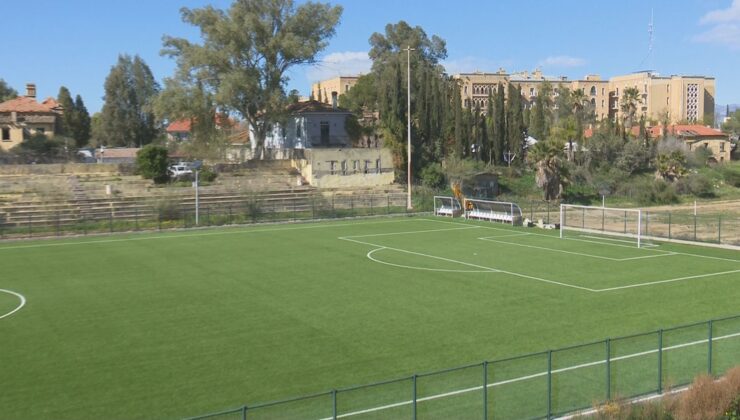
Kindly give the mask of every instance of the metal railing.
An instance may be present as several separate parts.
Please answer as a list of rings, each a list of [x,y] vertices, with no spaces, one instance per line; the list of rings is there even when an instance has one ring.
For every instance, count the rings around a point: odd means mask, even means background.
[[[143,201],[123,201],[98,204],[94,208],[75,206],[71,204],[40,206],[12,213],[0,211],[0,239],[14,239],[101,233],[109,233],[229,225],[268,222],[295,221],[400,214],[406,214],[406,195],[402,193],[385,193],[381,194],[352,195],[334,194],[330,196],[294,194],[274,196],[243,196],[222,201],[200,202],[196,218],[195,200],[179,198]],[[421,208],[414,211],[420,212],[429,210]]]
[[[308,419],[312,420],[390,418],[396,419],[461,418],[505,419],[538,418],[547,419],[589,408],[599,403],[661,393],[672,388],[688,385],[699,374],[720,375],[740,363],[740,315],[691,324],[508,358],[479,363],[360,386],[339,389],[273,402],[248,405],[191,419]]]

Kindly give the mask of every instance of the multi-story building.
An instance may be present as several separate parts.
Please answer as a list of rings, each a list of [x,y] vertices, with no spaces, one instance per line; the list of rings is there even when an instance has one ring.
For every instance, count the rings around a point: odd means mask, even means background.
[[[37,134],[43,134],[49,137],[53,137],[57,128],[58,118],[63,114],[63,109],[55,99],[49,98],[40,103],[36,101],[36,85],[30,83],[26,85],[27,91],[26,95],[0,103],[0,150],[8,150],[19,144],[25,139]]]
[[[348,92],[352,89],[359,79],[359,76],[340,76],[334,78],[325,80],[312,84],[311,91],[311,95],[314,100],[320,101],[326,104],[331,104],[333,95],[340,96]]]
[[[671,123],[686,121],[691,122],[701,122],[714,115],[715,80],[711,77],[701,76],[678,76],[662,77],[655,73],[646,71],[620,76],[616,76],[608,80],[602,80],[599,75],[588,75],[579,80],[569,80],[565,77],[545,77],[540,70],[509,74],[503,68],[494,73],[484,73],[480,72],[459,74],[452,76],[461,82],[461,93],[463,106],[468,107],[480,106],[481,110],[485,110],[490,92],[495,92],[499,83],[506,88],[510,82],[519,85],[526,106],[530,107],[545,82],[549,82],[553,89],[552,95],[557,96],[561,87],[573,90],[582,89],[587,99],[591,104],[597,119],[622,119],[620,103],[625,88],[637,88],[640,94],[637,117],[644,115],[648,120],[662,121],[667,115]]]

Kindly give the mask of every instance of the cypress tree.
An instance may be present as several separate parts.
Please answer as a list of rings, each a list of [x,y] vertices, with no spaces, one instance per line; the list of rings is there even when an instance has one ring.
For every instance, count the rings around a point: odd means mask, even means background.
[[[496,100],[494,107],[494,130],[493,151],[495,164],[501,164],[503,161],[503,154],[506,142],[506,127],[505,104],[505,98],[504,87],[500,82],[497,87]]]
[[[85,106],[81,96],[78,94],[75,99],[74,109],[75,117],[75,122],[72,135],[76,142],[78,148],[87,145],[90,139],[91,123],[91,118],[88,111]]]
[[[63,114],[58,120],[58,132],[63,135],[73,137],[73,129],[75,117],[75,109],[73,100],[70,91],[63,85],[59,90],[57,98],[57,101],[63,109]]]
[[[488,164],[493,164],[493,142],[495,137],[494,108],[494,98],[491,90],[489,92],[487,103],[485,125],[486,123],[486,151]]]

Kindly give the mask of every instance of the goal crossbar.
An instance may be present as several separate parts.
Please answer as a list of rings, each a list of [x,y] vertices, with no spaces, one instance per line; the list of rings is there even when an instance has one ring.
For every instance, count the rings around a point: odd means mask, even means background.
[[[560,238],[564,238],[565,231],[575,231],[584,233],[622,237],[636,240],[638,248],[643,246],[643,210],[634,208],[615,208],[567,204],[560,204]]]

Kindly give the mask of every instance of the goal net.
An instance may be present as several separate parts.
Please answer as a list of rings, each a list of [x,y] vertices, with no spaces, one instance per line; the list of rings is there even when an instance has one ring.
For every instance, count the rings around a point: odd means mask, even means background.
[[[510,202],[493,201],[477,199],[464,199],[465,218],[469,219],[488,220],[488,221],[506,223],[514,225],[521,225],[523,220],[521,208],[517,204]]]
[[[652,245],[645,241],[644,229],[646,225],[643,211],[639,209],[615,208],[562,204],[560,208],[560,238],[579,238],[587,240],[599,240],[617,244],[634,245],[641,247]]]
[[[462,207],[458,199],[454,197],[444,196],[434,196],[434,214],[437,216],[454,217],[459,217],[462,213]]]

